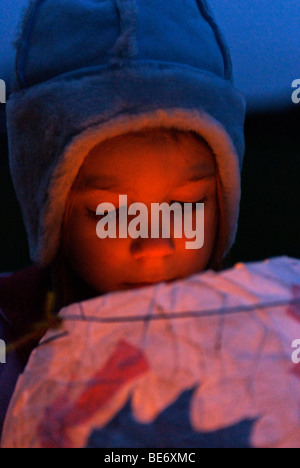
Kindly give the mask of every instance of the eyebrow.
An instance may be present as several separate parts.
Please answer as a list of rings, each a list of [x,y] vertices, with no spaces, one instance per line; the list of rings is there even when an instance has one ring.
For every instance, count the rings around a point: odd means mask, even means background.
[[[86,178],[84,182],[83,186],[84,190],[92,187],[98,190],[116,190],[120,189],[119,182],[114,178],[115,177],[102,175],[103,176],[95,175],[91,175]]]
[[[193,182],[197,182],[204,179],[214,176],[216,172],[214,171],[208,171],[207,173],[203,174],[194,174],[190,177],[188,177],[185,181],[185,183]]]
[[[183,186],[187,184],[188,183],[196,182],[215,176],[216,172],[216,167],[212,168],[212,167],[206,164],[201,164],[203,165],[198,165],[192,168],[189,174],[182,185]]]

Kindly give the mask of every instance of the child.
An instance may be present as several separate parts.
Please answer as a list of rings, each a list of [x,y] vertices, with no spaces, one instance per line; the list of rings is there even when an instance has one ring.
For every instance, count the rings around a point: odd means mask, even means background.
[[[11,174],[25,222],[33,266],[0,281],[0,305],[3,317],[2,336],[16,339],[29,330],[32,322],[42,321],[20,364],[12,363],[10,385],[0,377],[0,391],[6,394],[1,407],[3,415],[18,374],[26,363],[28,356],[49,323],[43,319],[45,302],[49,290],[53,291],[55,314],[63,306],[108,292],[137,287],[149,282],[172,281],[209,268],[221,270],[223,260],[234,242],[237,229],[240,197],[240,174],[243,164],[245,101],[233,85],[231,61],[228,50],[204,0],[123,0],[102,2],[91,0],[37,0],[31,2],[24,19],[18,41],[13,91],[7,104],[7,118]],[[150,207],[152,202],[205,203],[205,243],[200,250],[186,250],[184,238],[115,238],[99,239],[96,234],[97,217],[95,211],[99,203],[110,202],[118,208],[118,195],[127,195],[129,203],[141,202]]]

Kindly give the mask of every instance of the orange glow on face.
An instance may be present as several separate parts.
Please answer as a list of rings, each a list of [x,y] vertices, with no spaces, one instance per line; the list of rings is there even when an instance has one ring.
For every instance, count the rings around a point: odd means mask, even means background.
[[[64,249],[71,265],[84,281],[100,293],[134,287],[139,283],[153,283],[186,277],[205,269],[211,256],[217,229],[217,199],[215,158],[208,146],[188,133],[181,133],[178,142],[159,133],[139,133],[119,136],[101,143],[90,152],[80,170],[69,196],[63,230]],[[186,249],[186,237],[174,238],[171,231],[171,238],[113,238],[99,239],[96,234],[97,218],[93,219],[91,215],[100,203],[109,202],[117,208],[120,194],[128,196],[128,205],[137,202],[144,203],[151,214],[151,203],[159,203],[176,201],[190,203],[204,200],[205,208],[205,237],[204,246],[197,250]],[[147,222],[151,230],[151,216]]]

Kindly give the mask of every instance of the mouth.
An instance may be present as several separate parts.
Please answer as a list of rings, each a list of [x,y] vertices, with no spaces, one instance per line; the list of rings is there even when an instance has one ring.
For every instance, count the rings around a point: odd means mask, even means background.
[[[125,287],[131,289],[137,289],[149,286],[151,286],[156,283],[124,283]]]
[[[169,283],[175,280],[165,280],[161,279],[163,280],[159,280],[151,282],[130,283],[123,283],[126,288],[135,289],[144,288],[142,287],[152,286],[160,282],[164,282]]]

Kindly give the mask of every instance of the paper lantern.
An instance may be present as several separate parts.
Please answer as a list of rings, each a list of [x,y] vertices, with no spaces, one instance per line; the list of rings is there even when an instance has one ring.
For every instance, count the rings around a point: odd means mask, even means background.
[[[64,322],[60,330],[48,331],[32,354],[24,373],[19,379],[6,418],[2,441],[2,447],[37,447],[60,448],[66,447],[141,448],[254,447],[300,447],[300,363],[300,347],[297,340],[300,340],[300,260],[287,257],[278,257],[255,263],[238,263],[233,268],[217,273],[210,270],[173,283],[162,283],[136,290],[110,293],[97,298],[72,305],[61,310],[60,315]]]

